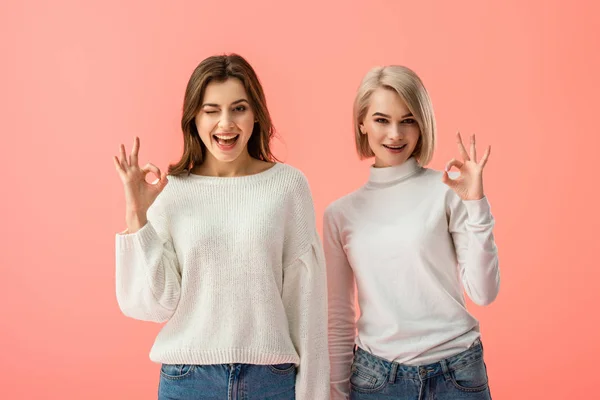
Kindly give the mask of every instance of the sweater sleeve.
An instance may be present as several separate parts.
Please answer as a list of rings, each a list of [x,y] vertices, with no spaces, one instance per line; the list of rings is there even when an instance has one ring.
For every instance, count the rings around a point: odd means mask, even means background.
[[[126,316],[145,321],[164,322],[172,316],[178,304],[180,295],[181,278],[178,261],[173,242],[168,230],[168,224],[162,204],[164,200],[164,192],[162,192],[147,212],[148,222],[139,231],[130,234],[126,232],[116,235],[116,294],[119,307]]]
[[[329,360],[327,354],[327,303],[325,263],[322,254],[322,248],[317,236],[309,249],[294,262],[284,269],[282,298],[288,319],[292,341],[300,357],[296,381],[296,400],[329,400]]]
[[[288,205],[285,226],[284,252],[282,261],[283,269],[282,300],[288,320],[291,340],[300,358],[296,379],[296,400],[329,400],[329,359],[327,355],[328,344],[327,339],[327,288],[325,262],[321,241],[317,232],[313,199],[308,182],[302,173],[297,173],[292,181],[290,201]]]
[[[452,236],[456,252],[460,275],[465,291],[473,302],[479,305],[487,305],[493,302],[498,295],[500,283],[500,278],[497,248],[493,236],[494,219],[492,215],[489,203],[486,197],[479,200],[463,201],[455,193],[450,191],[449,208],[449,229]]]
[[[327,269],[328,295],[329,354],[331,366],[331,400],[348,399],[350,389],[349,382],[356,332],[356,315],[355,306],[356,296],[354,275],[342,245],[338,228],[335,223],[331,207],[325,211],[323,228],[324,234],[323,240]]]

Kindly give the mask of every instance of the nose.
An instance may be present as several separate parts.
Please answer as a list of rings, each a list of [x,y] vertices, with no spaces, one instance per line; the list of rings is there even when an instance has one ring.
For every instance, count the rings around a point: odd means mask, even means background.
[[[394,125],[392,126],[391,126],[389,131],[388,133],[388,137],[393,140],[399,140],[403,138],[403,132],[400,126],[401,125]]]
[[[224,112],[220,120],[218,125],[220,130],[224,130],[231,129],[234,125],[232,117],[229,112]]]

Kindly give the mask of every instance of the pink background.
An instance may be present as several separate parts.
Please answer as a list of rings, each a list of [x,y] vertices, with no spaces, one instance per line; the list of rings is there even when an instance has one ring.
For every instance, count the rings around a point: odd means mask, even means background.
[[[181,152],[179,121],[185,85],[196,64],[214,53],[239,52],[253,64],[263,82],[274,121],[282,139],[274,143],[278,157],[304,171],[311,183],[319,221],[327,203],[361,185],[367,177],[368,162],[359,162],[353,150],[351,111],[353,96],[363,74],[375,64],[404,64],[419,72],[432,96],[439,127],[438,148],[431,167],[440,168],[457,153],[453,142],[455,130],[477,134],[480,146],[493,145],[484,180],[497,222],[496,235],[501,254],[502,286],[498,300],[487,308],[470,307],[481,322],[493,399],[592,399],[596,394],[595,367],[600,351],[598,310],[600,266],[594,254],[598,247],[598,131],[599,6],[591,1],[413,1],[303,1],[294,3],[258,1],[86,1],[4,0],[0,5],[0,119],[2,172],[0,278],[0,385],[3,399],[155,399],[159,367],[148,360],[148,352],[160,325],[126,319],[116,305],[114,282],[114,234],[124,227],[124,193],[111,159],[122,141],[129,147],[135,134],[142,138],[140,163],[151,161],[165,169]]]

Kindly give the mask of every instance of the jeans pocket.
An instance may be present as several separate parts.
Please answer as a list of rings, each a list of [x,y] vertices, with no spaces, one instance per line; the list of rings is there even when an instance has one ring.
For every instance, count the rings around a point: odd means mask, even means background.
[[[269,365],[269,368],[271,372],[276,374],[279,375],[287,375],[293,373],[296,369],[296,365],[292,363],[285,363],[283,364]]]
[[[167,379],[175,380],[184,378],[190,374],[194,370],[194,365],[184,364],[162,364],[160,372],[161,376]]]
[[[479,358],[474,361],[451,371],[450,375],[452,383],[458,390],[465,392],[479,392],[488,389],[488,380],[486,368],[483,358]]]
[[[366,368],[359,364],[354,363],[352,366],[350,380],[351,387],[355,392],[372,393],[383,389],[387,382],[387,376],[381,376],[374,371]]]

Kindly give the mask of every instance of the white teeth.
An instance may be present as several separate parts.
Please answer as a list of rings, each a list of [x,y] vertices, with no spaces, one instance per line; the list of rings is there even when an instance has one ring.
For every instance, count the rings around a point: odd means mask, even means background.
[[[213,135],[220,139],[224,140],[228,140],[236,138],[239,135],[232,135],[234,136],[226,135],[228,136],[217,135]]]

